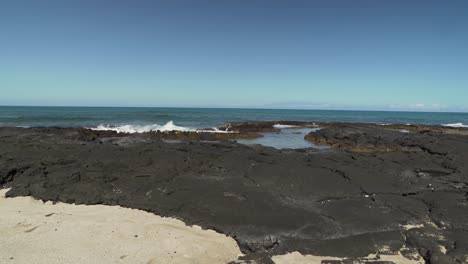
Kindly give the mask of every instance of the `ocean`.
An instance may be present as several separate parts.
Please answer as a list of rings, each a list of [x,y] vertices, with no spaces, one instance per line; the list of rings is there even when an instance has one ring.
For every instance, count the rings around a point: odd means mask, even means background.
[[[285,120],[320,122],[355,122],[389,124],[395,123],[412,124],[445,125],[459,127],[468,127],[468,113],[437,113],[415,112],[354,111],[310,110],[245,109],[186,108],[149,108],[115,107],[32,107],[0,106],[0,126],[39,127],[83,127],[102,130],[112,130],[131,133],[155,130],[168,131],[168,130],[193,131],[198,129],[215,128],[229,122],[254,121],[270,121]],[[318,146],[308,141],[303,137],[315,129],[309,128],[290,128],[283,130],[279,133],[264,133],[262,138],[251,140],[237,140],[243,144],[258,144],[280,149],[287,148],[314,148],[319,149],[328,148],[324,146]]]
[[[39,126],[78,127],[113,129],[129,132],[141,132],[149,130],[191,130],[217,127],[229,122],[287,120],[321,122],[355,122],[389,124],[393,123],[464,126],[468,127],[468,113],[416,112],[359,111],[323,110],[248,109],[206,108],[164,108],[122,107],[36,107],[0,106],[0,126],[18,126],[35,127]]]

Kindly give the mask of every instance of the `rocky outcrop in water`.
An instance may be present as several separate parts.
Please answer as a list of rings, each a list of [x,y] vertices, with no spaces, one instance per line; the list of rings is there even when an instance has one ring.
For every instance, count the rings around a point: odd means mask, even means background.
[[[210,141],[217,140],[244,139],[253,139],[262,137],[262,134],[250,132],[236,132],[230,133],[204,130],[198,131],[152,131],[134,134],[128,133],[119,133],[115,131],[103,131],[80,128],[74,134],[73,138],[75,139],[91,141],[100,139],[101,138],[118,138],[131,137],[136,138],[136,137],[148,139],[158,139],[181,140],[206,140]],[[62,128],[54,128],[59,130]]]
[[[281,125],[301,127],[314,127],[312,128],[319,127],[315,123],[311,122],[293,121],[252,121],[250,122],[244,122],[230,123],[226,124],[219,128],[220,130],[244,133],[255,132],[278,132],[282,129],[275,127],[275,125]]]

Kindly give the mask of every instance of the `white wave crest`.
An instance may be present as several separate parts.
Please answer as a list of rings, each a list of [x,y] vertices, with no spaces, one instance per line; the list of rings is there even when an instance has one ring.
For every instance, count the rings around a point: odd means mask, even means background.
[[[448,124],[442,125],[447,127],[462,128],[468,128],[468,125],[464,125],[463,123],[456,123],[452,124]]]
[[[196,130],[196,132],[211,133],[237,133],[234,131],[230,131],[222,130],[218,129],[220,128],[214,127],[210,129],[202,129]]]
[[[289,125],[276,124],[274,125],[273,126],[273,127],[278,129],[289,128],[294,128],[299,126]]]
[[[196,129],[185,127],[175,125],[173,121],[170,121],[163,125],[156,124],[148,125],[126,125],[118,126],[100,125],[94,128],[89,128],[93,130],[110,131],[115,131],[121,133],[140,133],[154,131],[196,131]]]

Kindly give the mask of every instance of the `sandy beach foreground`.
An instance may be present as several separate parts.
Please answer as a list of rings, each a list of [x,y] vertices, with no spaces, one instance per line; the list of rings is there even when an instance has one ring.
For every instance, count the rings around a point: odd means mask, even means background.
[[[69,263],[135,263],[149,264],[164,263],[227,263],[237,259],[241,253],[236,243],[233,239],[210,230],[204,230],[195,226],[191,227],[187,226],[180,220],[162,217],[143,211],[115,206],[93,205],[76,205],[61,203],[43,202],[30,197],[4,198],[6,189],[0,191],[0,263],[33,263],[38,264]]]
[[[225,140],[210,141],[188,138],[176,143],[165,142],[155,134],[123,134],[68,128],[0,128],[0,187],[9,189],[0,200],[0,256],[4,263],[25,263],[34,258],[49,263],[166,263],[336,263],[420,264],[468,263],[468,138],[466,129],[394,125],[382,126],[363,124],[320,124],[322,129],[308,134],[305,139],[334,147],[324,151],[309,149],[277,149],[256,145],[248,146]],[[272,123],[237,125],[239,132],[246,133],[273,130]],[[50,202],[43,203],[30,197]]]

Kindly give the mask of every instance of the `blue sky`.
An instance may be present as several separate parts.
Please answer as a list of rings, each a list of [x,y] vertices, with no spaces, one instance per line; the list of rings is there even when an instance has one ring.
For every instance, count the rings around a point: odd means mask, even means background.
[[[0,105],[148,106],[245,107],[385,110],[468,111],[468,1],[373,1],[347,0],[285,1],[263,0],[215,1],[197,0],[137,1],[45,0],[41,1],[5,0],[0,2]]]

